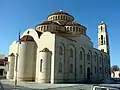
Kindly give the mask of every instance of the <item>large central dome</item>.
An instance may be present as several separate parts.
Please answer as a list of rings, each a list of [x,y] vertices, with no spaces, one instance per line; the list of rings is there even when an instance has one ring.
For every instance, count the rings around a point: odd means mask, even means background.
[[[61,10],[59,11],[49,15],[47,19],[51,21],[52,20],[61,20],[59,21],[63,20],[68,21],[73,21],[74,19],[74,17],[68,13]]]
[[[79,23],[74,21],[74,17],[68,13],[61,10],[57,12],[55,12],[52,14],[51,14],[47,17],[47,21],[45,21],[42,23],[37,25],[36,28],[37,31],[44,32],[48,31],[54,33],[58,33],[58,34],[60,33],[71,36],[76,36],[76,35],[78,36],[82,34],[82,35],[85,34],[86,34],[86,29],[88,29]]]

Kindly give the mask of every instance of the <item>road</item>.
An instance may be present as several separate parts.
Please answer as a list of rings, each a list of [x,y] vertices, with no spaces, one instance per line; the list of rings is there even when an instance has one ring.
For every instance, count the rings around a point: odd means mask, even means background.
[[[37,89],[42,90],[91,90],[92,84],[91,85],[89,84],[43,84],[32,82],[19,82],[17,87],[14,86],[14,82],[12,81],[5,80],[1,80],[1,82],[4,88],[4,90],[14,90],[12,89],[16,90],[14,89],[17,88],[17,90],[39,90]],[[120,84],[109,84],[110,85],[115,86],[120,86]],[[2,90],[2,88],[0,88],[0,90]],[[108,85],[108,84],[105,84],[107,85]]]

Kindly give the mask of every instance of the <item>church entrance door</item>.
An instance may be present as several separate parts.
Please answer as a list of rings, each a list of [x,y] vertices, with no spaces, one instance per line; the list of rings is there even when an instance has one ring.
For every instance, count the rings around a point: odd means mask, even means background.
[[[87,70],[87,79],[90,79],[90,67],[88,67]]]

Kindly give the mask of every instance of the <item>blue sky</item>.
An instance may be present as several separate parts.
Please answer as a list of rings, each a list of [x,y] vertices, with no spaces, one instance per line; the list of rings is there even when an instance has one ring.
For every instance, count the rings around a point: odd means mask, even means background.
[[[119,59],[119,54],[120,46],[119,48],[120,41],[119,43],[120,33],[120,0],[1,0],[0,3],[0,43],[1,41],[0,48],[0,54],[5,54],[7,55],[9,50],[9,46],[12,42],[14,40],[18,39],[18,31],[20,30],[22,34],[26,29],[30,28],[34,28],[35,26],[36,25],[44,21],[48,15],[56,11],[58,11],[61,9],[69,13],[75,17],[75,21],[76,21],[82,24],[87,27],[87,32],[88,34],[91,38],[94,43],[94,46],[97,47],[97,25],[102,21],[104,21],[108,26],[108,30],[110,42],[111,63],[115,65],[115,64],[120,66]]]

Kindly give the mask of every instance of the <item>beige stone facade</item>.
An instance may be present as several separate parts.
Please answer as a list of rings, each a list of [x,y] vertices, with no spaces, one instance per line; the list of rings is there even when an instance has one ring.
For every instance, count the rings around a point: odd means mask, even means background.
[[[9,50],[9,54],[13,53],[14,55],[10,57],[8,61],[11,66],[11,70],[10,67],[7,73],[7,79],[14,79],[16,75],[15,72],[16,52],[18,55],[17,74],[17,78],[18,80],[27,81],[33,81],[41,83],[54,83],[75,82],[79,82],[87,79],[97,81],[105,79],[110,78],[110,65],[109,46],[107,28],[106,24],[102,22],[102,23],[98,25],[98,31],[99,31],[101,26],[103,27],[103,31],[98,33],[99,47],[98,45],[99,50],[93,47],[93,43],[90,38],[87,34],[86,32],[87,28],[84,26],[76,22],[74,22],[74,17],[67,13],[62,11],[58,12],[55,12],[55,13],[48,16],[48,20],[40,24],[36,25],[35,29],[29,29],[24,32],[21,36],[21,44],[19,44],[19,51],[18,48],[18,43],[19,42],[15,41],[10,45]],[[101,37],[101,34],[104,39],[104,44],[101,44],[103,40]]]

